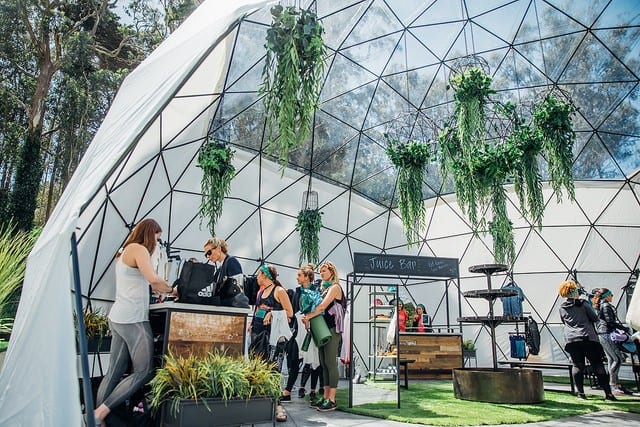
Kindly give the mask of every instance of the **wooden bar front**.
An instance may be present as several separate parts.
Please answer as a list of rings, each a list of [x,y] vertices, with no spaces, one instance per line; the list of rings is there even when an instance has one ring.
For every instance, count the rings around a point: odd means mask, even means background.
[[[415,362],[409,364],[409,369],[408,374],[410,379],[448,379],[452,378],[452,369],[463,368],[462,345],[462,336],[457,334],[422,333],[400,332],[400,354],[403,359],[415,359]]]
[[[163,341],[157,351],[165,355],[170,348],[174,355],[187,356],[191,354],[200,356],[204,356],[209,352],[216,350],[222,351],[234,356],[240,356],[244,355],[247,316],[250,310],[228,307],[199,305],[169,302],[150,306],[150,320],[155,339]]]

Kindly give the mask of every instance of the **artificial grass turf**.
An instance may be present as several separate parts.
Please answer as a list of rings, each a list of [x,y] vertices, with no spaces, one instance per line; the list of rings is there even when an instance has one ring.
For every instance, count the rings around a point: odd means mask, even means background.
[[[396,401],[364,404],[348,408],[348,390],[339,388],[337,398],[339,410],[352,413],[403,422],[441,426],[469,426],[501,424],[518,424],[551,420],[604,410],[617,410],[629,412],[640,413],[640,397],[621,397],[618,402],[605,401],[603,395],[589,395],[587,400],[581,400],[568,393],[545,391],[545,401],[540,404],[501,404],[467,401],[455,398],[451,381],[430,381],[422,383],[412,383],[408,390],[401,389],[401,409],[398,410]],[[388,388],[389,385],[375,384],[375,387]]]

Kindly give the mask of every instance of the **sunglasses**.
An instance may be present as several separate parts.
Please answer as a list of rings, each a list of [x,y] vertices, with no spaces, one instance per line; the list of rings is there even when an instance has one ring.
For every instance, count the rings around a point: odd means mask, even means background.
[[[208,258],[212,253],[212,249],[210,249],[206,251],[204,255]]]

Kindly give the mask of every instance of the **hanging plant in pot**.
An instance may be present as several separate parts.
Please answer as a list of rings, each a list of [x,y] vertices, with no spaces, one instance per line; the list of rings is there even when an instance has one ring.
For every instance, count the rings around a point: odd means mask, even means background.
[[[300,247],[299,262],[301,266],[306,262],[317,264],[319,260],[319,233],[322,227],[322,213],[317,209],[304,209],[299,212],[297,219],[296,229],[299,233],[300,237]]]
[[[202,145],[198,153],[197,166],[203,169],[203,175],[201,181],[201,193],[202,195],[199,213],[201,221],[206,219],[209,232],[213,237],[215,234],[215,225],[222,213],[224,198],[230,193],[231,183],[235,175],[235,168],[232,164],[234,152],[230,147],[212,138],[208,138],[206,142]]]
[[[576,109],[570,104],[550,93],[540,102],[535,105],[533,116],[535,126],[542,136],[542,146],[548,165],[550,182],[558,201],[561,202],[562,186],[566,189],[569,199],[573,201],[575,197],[574,183],[572,174],[573,156],[573,146],[575,139],[575,132],[572,125],[572,115]]]
[[[259,94],[264,96],[263,100],[265,109],[267,136],[270,143],[270,154],[276,155],[283,169],[286,165],[289,152],[301,146],[310,133],[313,116],[318,104],[324,70],[324,57],[326,49],[322,37],[324,29],[314,12],[290,6],[285,8],[279,4],[271,8],[273,21],[267,32],[265,47],[267,51]],[[279,137],[275,138],[276,130],[279,131]]]
[[[411,141],[404,143],[389,137],[387,133],[385,136],[389,142],[386,153],[392,163],[398,170],[398,204],[408,246],[421,240],[421,233],[426,225],[426,212],[422,190],[423,176],[428,164],[432,159],[432,151],[429,146],[418,141]]]

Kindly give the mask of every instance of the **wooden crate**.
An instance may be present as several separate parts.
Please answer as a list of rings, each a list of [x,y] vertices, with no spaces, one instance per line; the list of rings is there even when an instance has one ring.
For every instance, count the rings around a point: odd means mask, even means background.
[[[463,368],[462,345],[462,338],[460,334],[404,333],[400,333],[400,354],[403,359],[415,359],[414,363],[409,364],[409,379],[450,379],[452,376],[451,370],[457,368]]]

